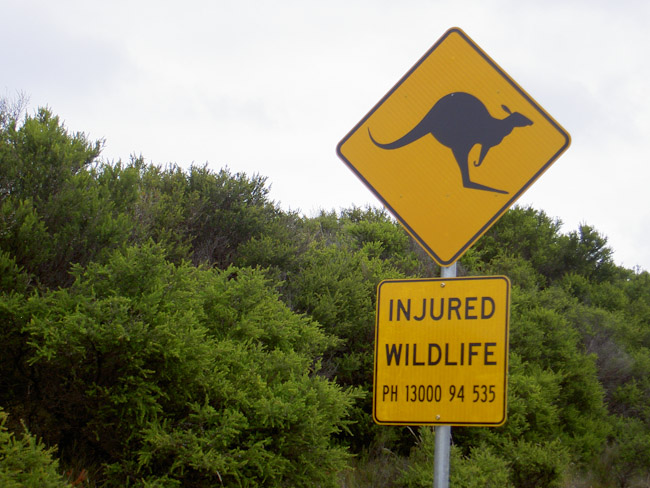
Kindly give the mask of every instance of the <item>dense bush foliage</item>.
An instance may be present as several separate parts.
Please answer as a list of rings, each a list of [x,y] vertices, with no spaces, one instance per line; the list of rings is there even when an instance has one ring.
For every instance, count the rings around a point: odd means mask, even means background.
[[[7,488],[34,487],[53,488],[66,488],[71,486],[59,472],[57,460],[53,458],[53,449],[45,447],[42,442],[25,429],[18,435],[9,432],[5,424],[9,416],[0,409],[0,486]],[[85,477],[83,473],[76,480],[82,481]]]
[[[10,486],[431,486],[434,435],[431,429],[375,426],[371,413],[376,286],[385,278],[438,276],[439,270],[384,210],[355,208],[308,217],[280,209],[270,198],[264,178],[199,167],[154,166],[139,159],[111,164],[99,159],[102,142],[90,142],[83,133],[72,134],[47,108],[20,119],[20,111],[5,102],[0,108],[0,392],[0,484]],[[560,222],[533,208],[513,208],[460,260],[460,275],[506,274],[512,281],[508,421],[500,428],[453,428],[451,485],[463,487],[645,486],[650,473],[650,274],[616,267],[605,237],[587,225],[563,235]]]

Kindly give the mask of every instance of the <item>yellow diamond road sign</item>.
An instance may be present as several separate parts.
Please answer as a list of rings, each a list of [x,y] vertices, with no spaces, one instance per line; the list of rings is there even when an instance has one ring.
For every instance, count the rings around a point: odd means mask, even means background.
[[[508,352],[509,299],[510,282],[503,276],[488,277],[444,278],[413,280],[389,280],[379,284],[375,336],[375,367],[373,395],[373,415],[376,422],[382,424],[427,425],[441,424],[450,425],[498,426],[506,421]]]
[[[474,243],[569,146],[570,138],[567,132],[547,113],[461,30],[455,28],[449,30],[343,139],[337,147],[337,153],[435,260],[442,265],[451,265]]]

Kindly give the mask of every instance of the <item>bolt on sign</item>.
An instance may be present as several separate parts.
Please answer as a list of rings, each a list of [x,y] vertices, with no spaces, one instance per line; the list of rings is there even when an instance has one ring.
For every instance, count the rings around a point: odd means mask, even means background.
[[[474,243],[570,145],[570,135],[460,29],[454,27],[446,33],[340,142],[337,148],[338,155],[369,188],[438,264],[447,266],[456,261]]]
[[[373,417],[378,424],[499,426],[506,421],[510,282],[506,276],[443,278],[383,281],[378,285],[375,345],[373,402]]]

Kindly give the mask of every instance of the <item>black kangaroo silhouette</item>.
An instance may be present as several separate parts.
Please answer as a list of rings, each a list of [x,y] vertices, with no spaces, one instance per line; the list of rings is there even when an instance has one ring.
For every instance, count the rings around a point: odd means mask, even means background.
[[[432,134],[438,142],[451,149],[461,172],[463,187],[506,194],[508,192],[472,182],[469,174],[469,153],[474,145],[481,144],[481,150],[478,162],[474,160],[474,166],[480,166],[491,148],[498,145],[514,128],[532,125],[532,121],[520,113],[510,111],[505,105],[501,106],[509,115],[503,119],[493,118],[483,103],[473,95],[463,92],[456,92],[444,96],[437,102],[417,125],[406,134],[392,143],[383,144],[376,141],[368,129],[369,136],[373,143],[381,148],[391,150],[403,147],[428,134]]]

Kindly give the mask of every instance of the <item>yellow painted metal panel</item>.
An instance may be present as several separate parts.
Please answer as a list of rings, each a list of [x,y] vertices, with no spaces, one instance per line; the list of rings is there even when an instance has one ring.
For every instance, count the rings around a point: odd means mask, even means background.
[[[383,281],[378,288],[375,340],[375,365],[373,403],[373,415],[376,422],[382,424],[431,425],[437,424],[498,426],[506,421],[510,281],[504,276],[445,278]]]
[[[569,146],[569,134],[553,119],[460,29],[455,28],[448,31],[356,126],[337,146],[338,155],[366,184],[438,264],[449,265],[456,261]]]

